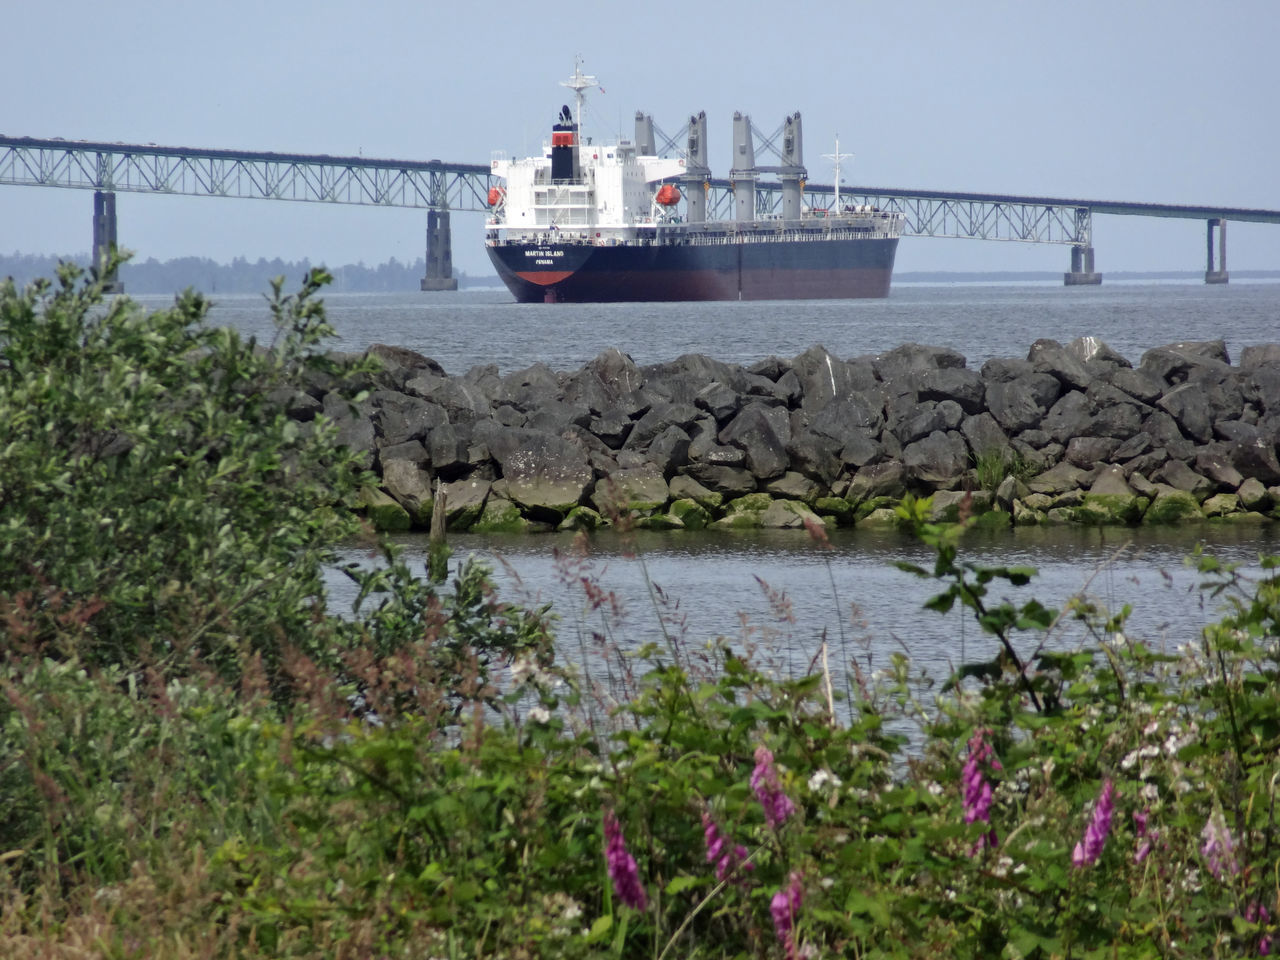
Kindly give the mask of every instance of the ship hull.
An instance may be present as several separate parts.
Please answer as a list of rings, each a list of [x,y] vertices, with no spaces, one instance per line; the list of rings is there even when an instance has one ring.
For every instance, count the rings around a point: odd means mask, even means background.
[[[487,248],[496,271],[519,302],[590,302],[882,298],[888,296],[898,238],[878,237],[803,241],[772,240],[704,245],[673,243],[592,246],[584,244],[493,244]]]

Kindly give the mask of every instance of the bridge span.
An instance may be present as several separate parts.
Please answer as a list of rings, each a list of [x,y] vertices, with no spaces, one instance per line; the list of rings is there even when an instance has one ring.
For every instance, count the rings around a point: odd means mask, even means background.
[[[93,190],[93,259],[99,265],[117,240],[116,192],[127,192],[417,208],[427,210],[426,269],[422,290],[457,289],[452,273],[450,212],[487,212],[489,189],[495,185],[489,165],[178,147],[0,136],[0,184]],[[1100,284],[1102,275],[1095,270],[1092,227],[1093,214],[1193,219],[1206,221],[1206,283],[1226,283],[1226,221],[1280,223],[1280,210],[1178,205],[854,186],[806,183],[803,192],[808,206],[830,210],[845,201],[903,213],[905,221],[904,235],[1063,244],[1071,247],[1071,266],[1063,275],[1066,285]],[[731,218],[735,191],[731,180],[707,178],[708,213],[718,218]],[[782,183],[758,180],[755,184],[756,216],[773,216],[781,209]]]

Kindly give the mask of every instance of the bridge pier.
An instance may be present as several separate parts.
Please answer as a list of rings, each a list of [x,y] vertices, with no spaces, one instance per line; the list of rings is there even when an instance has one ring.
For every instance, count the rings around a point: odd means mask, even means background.
[[[1071,255],[1071,271],[1064,274],[1064,286],[1089,285],[1100,285],[1102,281],[1102,275],[1094,270],[1094,251],[1091,245],[1077,245],[1072,246]]]
[[[107,259],[115,252],[117,245],[117,223],[114,191],[94,191],[93,236],[92,259],[91,269],[102,277],[104,292],[110,294],[123,293],[123,284],[118,279],[114,268],[107,272],[103,272]]]
[[[1221,218],[1212,218],[1207,221],[1207,265],[1205,277],[1205,284],[1227,284],[1229,278],[1226,266],[1226,220]],[[1214,228],[1218,227],[1218,261],[1215,269],[1214,242]]]
[[[426,258],[425,275],[420,284],[421,291],[450,291],[458,289],[458,281],[452,275],[450,215],[448,209],[437,210],[432,208],[428,213],[428,222],[426,240]]]

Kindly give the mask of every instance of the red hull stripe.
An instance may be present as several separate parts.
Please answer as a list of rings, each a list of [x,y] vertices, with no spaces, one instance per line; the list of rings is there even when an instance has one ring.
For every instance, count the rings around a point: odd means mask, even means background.
[[[547,286],[560,282],[573,275],[573,271],[529,271],[527,272],[517,272],[517,276],[526,281],[540,285]]]

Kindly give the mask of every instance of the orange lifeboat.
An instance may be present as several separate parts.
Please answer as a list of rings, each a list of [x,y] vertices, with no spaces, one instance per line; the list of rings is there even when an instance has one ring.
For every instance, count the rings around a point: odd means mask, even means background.
[[[505,190],[501,187],[494,186],[488,192],[487,198],[489,206],[496,206],[505,197]]]
[[[678,203],[681,198],[681,194],[678,188],[672,184],[664,184],[659,189],[655,197],[656,202],[660,205],[667,206],[672,206]]]

